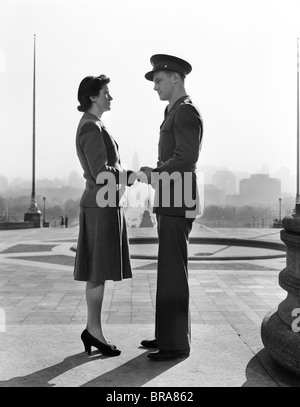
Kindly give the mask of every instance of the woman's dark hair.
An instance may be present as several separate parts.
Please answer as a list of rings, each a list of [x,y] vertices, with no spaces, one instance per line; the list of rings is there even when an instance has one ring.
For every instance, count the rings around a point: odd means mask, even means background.
[[[98,96],[100,91],[102,87],[110,82],[110,78],[109,78],[104,75],[97,76],[88,76],[83,79],[80,84],[78,90],[78,100],[80,104],[77,108],[80,112],[84,112],[88,110],[91,106],[92,102],[90,97],[94,96]]]

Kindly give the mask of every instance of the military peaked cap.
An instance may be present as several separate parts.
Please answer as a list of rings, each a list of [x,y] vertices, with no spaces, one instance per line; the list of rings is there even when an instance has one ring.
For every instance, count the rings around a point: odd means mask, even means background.
[[[184,77],[191,72],[192,66],[186,61],[177,57],[169,55],[161,54],[155,54],[150,58],[150,62],[153,68],[153,69],[145,74],[145,78],[150,81],[153,81],[153,74],[158,71],[168,70],[169,71],[177,72],[183,75]]]

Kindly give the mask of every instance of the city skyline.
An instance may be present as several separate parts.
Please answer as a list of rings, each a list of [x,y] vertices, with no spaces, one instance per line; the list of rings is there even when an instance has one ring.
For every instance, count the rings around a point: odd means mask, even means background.
[[[255,173],[251,173],[247,171],[234,171],[229,168],[222,167],[218,167],[212,164],[205,165],[200,167],[198,172],[205,185],[214,185],[230,194],[239,193],[239,185],[241,180],[250,179],[253,175],[264,174],[270,176],[268,177],[279,179],[281,182],[282,195],[286,194],[294,196],[296,192],[296,174],[291,174],[287,167],[282,167],[273,173],[269,172],[266,162],[263,167]],[[73,187],[84,188],[85,180],[80,172],[73,171],[68,174],[68,176],[62,178],[54,177],[56,178],[37,177],[36,182],[37,188],[42,187],[57,188],[69,186]],[[31,187],[31,179],[19,177],[9,180],[2,174],[0,174],[0,193],[6,190],[20,187],[23,188]],[[234,190],[228,191],[225,184],[228,184],[228,179],[226,179],[226,172],[231,179],[231,175],[235,178],[231,181],[231,185]],[[225,173],[219,183],[216,179],[221,173]],[[138,163],[138,157],[136,153],[134,156],[134,160]],[[235,183],[234,188],[232,186],[233,181]]]
[[[2,146],[0,150],[0,174],[11,180],[20,176],[31,179],[33,34],[37,35],[36,122],[36,178],[66,178],[71,171],[82,173],[75,151],[75,134],[80,115],[76,108],[78,103],[76,97],[79,82],[85,75],[105,73],[111,78],[110,89],[113,97],[112,110],[103,116],[103,121],[119,145],[123,165],[130,169],[134,154],[138,155],[140,165],[155,166],[157,159],[157,145],[165,104],[160,102],[151,83],[145,80],[144,75],[150,68],[150,56],[158,52],[175,54],[190,61],[193,69],[186,82],[187,90],[200,110],[204,121],[204,138],[198,165],[215,165],[242,172],[255,173],[267,163],[271,175],[283,167],[288,168],[291,174],[296,173],[296,40],[300,32],[300,4],[295,1],[188,0],[183,7],[180,1],[163,1],[153,0],[151,8],[145,6],[146,2],[141,0],[81,1],[1,0],[0,5],[0,134]],[[172,42],[166,33],[173,32]]]

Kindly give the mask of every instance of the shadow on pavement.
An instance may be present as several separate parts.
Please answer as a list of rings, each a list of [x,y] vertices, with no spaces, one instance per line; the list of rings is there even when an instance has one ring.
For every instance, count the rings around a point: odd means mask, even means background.
[[[149,360],[145,362],[146,352],[141,355],[110,371],[105,373],[78,387],[139,387],[145,384],[177,364],[184,359],[169,361],[168,362],[156,363]],[[81,365],[97,360],[107,358],[99,354],[98,356],[97,351],[92,353],[92,357],[87,357],[86,353],[83,352],[69,356],[61,362],[25,376],[20,376],[4,381],[0,381],[0,387],[53,387],[56,385],[50,383],[55,378]]]
[[[183,361],[185,359],[180,359],[169,361],[159,362],[154,362],[149,359],[145,361],[147,351],[141,355],[114,369],[86,383],[79,387],[140,387],[144,385],[165,372],[177,364]]]
[[[83,352],[70,356],[66,358],[61,362],[55,365],[47,367],[44,369],[37,371],[25,376],[15,377],[6,381],[0,381],[0,387],[52,387],[56,385],[49,383],[52,380],[62,374],[70,370],[83,364],[91,362],[97,359],[102,359],[105,357],[100,354],[89,358],[86,353]]]
[[[245,372],[247,380],[241,387],[300,387],[300,377],[286,370],[277,363],[269,354],[265,348],[263,348],[250,360],[246,368],[246,372]]]

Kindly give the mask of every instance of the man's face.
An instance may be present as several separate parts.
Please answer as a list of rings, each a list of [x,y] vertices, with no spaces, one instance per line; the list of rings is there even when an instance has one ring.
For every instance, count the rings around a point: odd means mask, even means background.
[[[154,85],[154,89],[158,94],[161,100],[165,101],[166,100],[170,100],[175,89],[173,79],[174,75],[172,74],[167,73],[163,71],[159,71],[154,73],[153,78]]]

